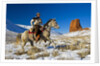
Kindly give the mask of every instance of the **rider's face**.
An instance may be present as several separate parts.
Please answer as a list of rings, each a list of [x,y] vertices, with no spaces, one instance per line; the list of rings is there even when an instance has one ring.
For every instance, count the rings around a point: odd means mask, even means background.
[[[40,17],[40,14],[37,14],[37,17]]]

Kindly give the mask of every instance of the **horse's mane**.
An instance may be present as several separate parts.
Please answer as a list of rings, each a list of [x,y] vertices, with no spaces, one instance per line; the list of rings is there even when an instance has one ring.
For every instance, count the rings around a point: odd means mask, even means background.
[[[45,25],[44,23],[44,27],[49,25],[47,24],[53,19],[51,19],[48,21],[47,22]]]

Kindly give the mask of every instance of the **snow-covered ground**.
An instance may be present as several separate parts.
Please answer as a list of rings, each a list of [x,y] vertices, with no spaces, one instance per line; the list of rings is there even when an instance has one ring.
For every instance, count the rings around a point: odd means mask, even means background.
[[[64,36],[69,37],[82,36],[90,35],[90,30],[84,30],[82,31],[70,32],[71,33],[64,34]]]
[[[10,31],[11,30],[6,29],[6,43],[11,43],[16,41],[16,37],[18,33]]]
[[[90,30],[86,30],[73,32],[62,35],[61,33],[53,31],[51,33],[51,39],[55,42],[53,43],[49,46],[48,44],[49,42],[44,43],[44,42],[39,43],[41,44],[37,43],[34,43],[34,47],[31,46],[29,42],[28,41],[24,48],[24,51],[19,43],[19,45],[17,45],[14,43],[16,38],[17,33],[12,31],[9,31],[7,28],[6,32],[7,30],[6,35],[7,39],[6,40],[7,42],[5,46],[5,50],[6,56],[5,54],[5,59],[23,59],[27,60],[25,59],[41,60],[90,60],[90,43],[91,45],[90,40]],[[55,48],[53,47],[54,45],[55,47]],[[29,26],[28,28],[30,28]]]

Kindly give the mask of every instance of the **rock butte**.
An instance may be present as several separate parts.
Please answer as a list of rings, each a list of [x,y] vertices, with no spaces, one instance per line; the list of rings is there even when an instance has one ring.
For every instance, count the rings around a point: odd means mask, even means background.
[[[74,19],[76,20],[72,20],[70,24],[70,27],[69,32],[79,31],[84,30],[89,30],[89,28],[82,28],[81,23],[80,25],[80,20],[78,19]]]

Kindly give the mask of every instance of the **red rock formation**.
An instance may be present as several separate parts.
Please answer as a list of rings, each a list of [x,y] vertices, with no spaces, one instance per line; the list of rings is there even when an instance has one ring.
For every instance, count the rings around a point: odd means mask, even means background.
[[[75,19],[74,21],[73,19],[70,25],[70,32],[79,31],[77,30],[82,30],[82,28],[80,24],[80,20],[79,19]]]
[[[82,30],[91,30],[89,28],[85,28]]]
[[[69,32],[79,31],[84,30],[91,30],[88,28],[82,28],[81,23],[80,25],[80,20],[78,19],[74,19],[76,20],[72,20],[70,26]]]

